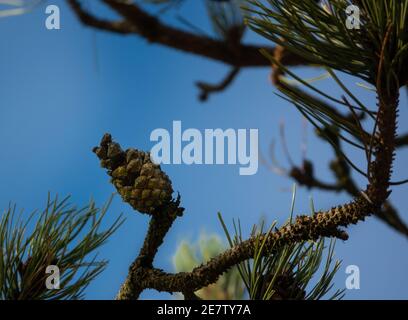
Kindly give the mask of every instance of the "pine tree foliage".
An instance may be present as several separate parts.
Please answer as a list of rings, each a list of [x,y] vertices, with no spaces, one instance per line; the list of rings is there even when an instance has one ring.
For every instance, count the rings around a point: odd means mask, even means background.
[[[106,0],[100,1],[122,18],[117,21],[109,21],[85,10],[80,0],[66,0],[82,23],[95,28],[116,33],[136,35],[157,43],[226,63],[232,70],[219,84],[197,83],[203,102],[212,93],[223,91],[231,84],[241,68],[256,66],[272,67],[272,78],[281,98],[291,102],[332,146],[336,156],[331,168],[338,181],[336,185],[323,184],[313,174],[312,163],[305,161],[303,169],[293,168],[291,176],[305,186],[347,192],[354,198],[349,202],[307,215],[291,216],[288,222],[278,227],[274,222],[267,231],[263,225],[253,229],[250,237],[244,241],[239,223],[234,228],[235,235],[231,236],[221,218],[231,248],[217,253],[207,261],[186,271],[173,274],[154,267],[154,258],[173,222],[184,214],[184,208],[180,207],[180,197],[171,199],[172,185],[170,178],[159,168],[152,169],[143,151],[128,149],[137,158],[127,159],[127,153],[110,140],[94,149],[123,198],[137,210],[150,214],[150,225],[140,252],[130,267],[128,276],[119,291],[116,299],[137,299],[144,289],[182,293],[186,299],[196,299],[195,293],[217,282],[225,272],[237,267],[251,299],[301,299],[340,298],[344,292],[337,291],[330,295],[334,276],[340,264],[333,261],[334,241],[329,244],[324,261],[325,238],[348,239],[345,228],[374,214],[403,234],[408,235],[408,229],[388,200],[392,185],[402,184],[408,181],[390,181],[397,146],[408,145],[407,137],[396,137],[400,89],[408,84],[408,0],[203,0],[215,33],[214,37],[178,29],[163,22],[160,16],[144,10],[139,3],[156,5],[163,9],[178,9],[187,0],[148,0],[144,1]],[[86,258],[104,243],[120,224],[120,219],[105,231],[99,231],[107,206],[98,211],[92,203],[81,211],[57,199],[48,203],[30,234],[25,233],[35,215],[27,220],[17,216],[12,207],[3,214],[0,226],[0,299],[81,299],[85,287],[103,270],[105,263]],[[302,79],[290,67],[301,65],[322,67],[336,84],[340,92],[338,96],[330,95],[319,88],[318,84]],[[378,97],[376,107],[366,105],[342,79],[342,74],[356,77]],[[56,263],[62,271],[61,290],[44,290],[44,266]],[[243,36],[248,26],[275,47],[243,44]],[[357,166],[342,147],[343,142],[364,154],[366,167]],[[347,24],[348,19],[347,8],[355,4],[360,11],[360,28],[350,29]],[[352,178],[349,167],[367,178],[367,187],[362,191]],[[24,13],[17,7],[0,12],[0,16]],[[142,164],[129,166],[131,161],[140,159],[143,154]],[[18,3],[11,0],[0,3],[13,6]],[[145,183],[134,185],[140,175]],[[164,184],[165,196],[160,198],[161,188]],[[139,170],[142,165],[149,167],[143,173]]]
[[[334,261],[335,240],[331,239],[329,246],[325,248],[325,239],[321,238],[317,241],[305,241],[276,248],[266,249],[265,244],[267,237],[262,236],[273,232],[277,225],[277,221],[273,222],[267,230],[265,230],[265,221],[261,221],[259,226],[254,225],[251,232],[251,238],[255,239],[253,258],[237,265],[241,279],[245,285],[249,298],[253,300],[298,300],[341,299],[344,295],[345,290],[338,289],[334,293],[328,294],[334,286],[333,280],[341,265],[341,261]],[[233,223],[234,235],[230,233],[220,213],[218,215],[231,248],[238,246],[244,241],[242,227],[239,220]],[[296,193],[296,186],[294,184],[290,216],[286,223],[287,227],[292,224]],[[314,212],[313,200],[311,201],[312,215]],[[325,253],[327,258],[322,261]]]
[[[320,266],[324,245],[323,236],[334,236],[345,240],[348,236],[339,227],[354,223],[379,210],[389,194],[388,188],[394,151],[393,147],[398,103],[398,89],[407,83],[406,71],[407,49],[407,1],[382,1],[364,0],[358,1],[361,11],[361,29],[353,30],[348,29],[346,8],[353,3],[347,0],[317,1],[276,0],[258,1],[249,0],[246,10],[246,23],[258,33],[279,46],[274,52],[263,50],[264,55],[270,60],[277,75],[275,83],[283,98],[291,101],[332,145],[338,154],[342,155],[349,165],[368,179],[369,184],[367,190],[358,194],[353,202],[335,207],[327,211],[313,212],[311,216],[299,216],[278,228],[268,231],[254,229],[249,240],[242,240],[240,228],[235,230],[236,236],[233,241],[227,232],[232,248],[212,259],[206,264],[194,268],[190,273],[166,274],[154,269],[144,270],[146,252],[154,256],[167,230],[155,236],[155,226],[166,225],[168,229],[176,217],[181,215],[174,206],[178,201],[171,201],[159,209],[168,214],[167,218],[158,214],[154,215],[143,247],[118,295],[119,299],[137,298],[141,291],[146,288],[169,291],[181,291],[185,297],[192,297],[197,290],[215,282],[224,271],[237,264],[251,298],[266,299],[316,299],[325,296],[331,288],[331,282],[339,264],[332,265],[333,246],[329,246],[328,257],[321,276],[310,291],[306,292],[308,285]],[[216,33],[227,45],[228,50],[238,50],[245,29],[234,1],[207,1],[207,9]],[[294,74],[283,62],[282,51],[287,51],[306,60],[309,64],[323,66],[344,93],[339,97],[330,96]],[[375,87],[378,97],[378,110],[373,110],[364,105],[341,80],[335,72],[342,72],[359,78]],[[105,0],[109,6],[137,24],[137,16],[165,31],[156,19],[144,14],[139,8],[121,1]],[[357,167],[340,148],[339,139],[363,151],[367,161],[367,170]],[[306,88],[301,88],[285,80],[286,73]],[[361,121],[366,118],[372,122],[370,130],[366,132]],[[142,34],[151,40],[157,35],[142,30]],[[201,89],[216,91],[217,86],[201,86]],[[332,298],[340,297],[342,292],[336,291]],[[229,80],[222,83],[218,88],[224,88]],[[153,261],[153,257],[149,257],[149,266]],[[348,111],[352,116],[345,116]]]
[[[227,1],[217,1],[207,0],[206,3],[208,14],[212,23],[215,33],[223,39],[228,42],[240,42],[245,30],[245,26],[242,13],[241,14],[240,5],[243,2],[239,0]]]
[[[375,53],[383,51],[385,64],[384,69],[388,73],[386,78],[397,80],[403,86],[407,81],[406,63],[408,56],[407,46],[408,36],[408,23],[407,19],[408,1],[392,0],[388,1],[368,0],[351,1],[347,0],[332,0],[323,2],[312,0],[299,1],[293,0],[269,0],[265,2],[248,0],[253,5],[247,9],[253,14],[248,19],[250,26],[256,31],[265,37],[306,58],[313,63],[324,66],[356,76],[372,84],[376,84],[378,68],[376,62],[378,58]],[[362,11],[359,29],[349,29],[346,24],[348,20],[347,7],[356,3]],[[383,40],[385,36],[389,37],[387,44],[383,49]]]
[[[355,1],[361,11],[360,28],[350,30],[347,26],[348,17],[346,8],[354,3],[344,0],[322,1],[307,0],[303,1],[285,0],[249,1],[250,5],[246,9],[250,14],[247,19],[248,23],[253,30],[290,51],[304,57],[312,63],[326,68],[343,93],[340,97],[332,97],[299,77],[267,52],[263,52],[269,59],[315,95],[308,94],[304,89],[290,85],[283,80],[278,87],[283,94],[283,98],[293,103],[298,109],[339,152],[338,145],[332,135],[328,135],[324,129],[329,129],[334,135],[350,145],[364,151],[369,164],[377,126],[377,112],[364,105],[339,78],[335,71],[346,73],[359,78],[374,86],[401,87],[407,83],[408,41],[408,1],[385,1],[367,0]],[[360,169],[342,152],[348,163],[358,172],[369,178],[369,167]],[[378,73],[386,73],[383,77],[386,83],[379,83]],[[364,126],[361,120],[367,118],[372,121]],[[350,112],[355,117],[345,117],[344,112]],[[371,129],[367,132],[362,128],[368,126]],[[378,53],[382,55],[380,65]]]
[[[120,215],[111,226],[104,230],[102,228],[102,221],[108,210],[111,200],[99,210],[92,200],[89,205],[79,209],[69,203],[69,197],[62,199],[48,197],[45,209],[41,212],[34,212],[27,216],[16,211],[16,206],[10,206],[2,215],[0,223],[0,300],[43,300],[66,299],[83,299],[85,288],[106,268],[107,260],[98,260],[95,253],[117,229],[123,221]],[[46,280],[50,274],[47,270],[47,266],[57,266],[59,270],[59,288],[51,289],[46,287]]]

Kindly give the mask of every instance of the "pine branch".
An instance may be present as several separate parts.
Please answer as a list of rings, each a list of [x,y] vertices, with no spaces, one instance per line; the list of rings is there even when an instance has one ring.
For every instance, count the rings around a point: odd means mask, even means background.
[[[183,209],[179,207],[179,198],[176,201],[172,202],[162,208],[160,212],[153,216],[150,222],[148,231],[139,254],[135,261],[130,265],[128,276],[119,291],[116,297],[117,300],[122,300],[137,299],[142,291],[147,288],[143,286],[142,281],[145,277],[145,274],[143,270],[151,270],[154,259],[158,250],[171,226],[177,217],[182,215]],[[195,291],[185,290],[185,294],[193,292]],[[190,295],[188,299],[191,299]]]
[[[403,134],[405,135],[401,135],[396,138],[396,147],[399,148],[407,147],[408,145],[408,134]]]
[[[202,233],[196,243],[186,239],[181,242],[173,256],[173,264],[176,272],[189,272],[195,267],[210,260],[210,259],[223,252],[227,247],[217,234],[207,235]],[[223,274],[217,282],[194,293],[199,298],[205,300],[240,300],[244,299],[245,292],[244,289],[244,284],[241,278],[239,270],[234,267]]]
[[[358,197],[360,193],[360,190],[351,175],[351,169],[347,162],[343,159],[342,152],[337,151],[342,149],[339,139],[335,139],[336,141],[337,148],[333,148],[336,158],[330,162],[330,168],[337,180],[332,184],[320,181],[314,174],[313,163],[307,160],[304,160],[302,167],[293,166],[288,172],[288,175],[296,181],[299,185],[304,186],[310,189],[315,188],[327,191],[341,192],[344,191],[354,197]],[[389,226],[395,230],[408,237],[408,226],[402,219],[395,208],[390,201],[386,201],[381,210],[375,213],[374,216],[378,218]],[[317,132],[318,136],[325,140],[321,133]]]
[[[400,86],[405,84],[405,68],[407,56],[400,53],[407,45],[400,38],[401,26],[404,31],[405,19],[400,19],[399,3],[393,1],[388,4],[392,10],[382,1],[383,10],[378,11],[375,3],[370,0],[363,1],[367,12],[374,7],[376,14],[385,15],[391,13],[390,22],[386,19],[371,19],[369,27],[376,36],[381,29],[380,40],[361,38],[359,34],[354,38],[344,28],[342,14],[331,16],[319,10],[314,1],[309,0],[299,3],[294,0],[267,0],[275,11],[255,2],[263,10],[262,19],[251,19],[256,30],[286,48],[303,53],[312,61],[358,76],[375,84],[378,97],[378,108],[375,129],[376,139],[371,139],[370,147],[373,157],[368,157],[368,184],[366,189],[358,194],[352,202],[338,206],[326,211],[319,211],[310,216],[298,215],[293,223],[281,227],[273,232],[265,233],[241,242],[230,249],[191,271],[171,274],[152,267],[137,266],[131,269],[128,278],[132,281],[126,281],[127,287],[137,286],[137,291],[121,290],[118,296],[122,299],[136,299],[144,288],[152,288],[159,291],[191,293],[216,281],[225,271],[234,266],[254,257],[257,243],[262,242],[265,250],[261,255],[270,255],[285,246],[323,237],[335,237],[346,240],[348,236],[340,227],[345,227],[363,220],[372,214],[379,212],[389,196],[390,179],[394,157],[397,115]],[[311,112],[323,106],[316,100],[310,99],[304,94],[285,91],[294,102],[302,105]],[[322,32],[337,39],[338,43],[328,43],[320,37],[313,38],[313,32]],[[342,11],[345,3],[335,0],[330,12]],[[305,17],[317,30],[309,29],[301,20]],[[339,123],[339,119],[332,117],[334,125]],[[345,46],[347,50],[356,49],[356,52],[344,52]],[[325,22],[325,26],[318,22],[321,17]],[[130,9],[126,14],[130,19]],[[307,50],[311,47],[315,49],[311,52]],[[338,53],[345,54],[340,59]],[[282,8],[290,10],[283,13]],[[105,0],[109,3],[117,2]]]
[[[264,254],[265,244],[260,238],[255,244],[255,252],[253,259],[237,265],[242,279],[246,286],[250,299],[255,300],[315,300],[323,298],[329,292],[333,285],[332,280],[340,266],[340,261],[336,261],[332,267],[335,241],[331,241],[327,251],[327,257],[323,266],[321,266],[325,239],[321,238],[318,242],[302,242],[295,244],[286,245],[281,248],[274,250],[273,254]],[[234,224],[235,233],[234,237],[231,236],[220,214],[219,218],[231,247],[242,242],[242,231],[240,222]],[[265,224],[262,220],[260,226],[256,226],[252,229],[251,236],[255,237],[264,233]],[[292,200],[290,217],[286,224],[288,225],[292,224],[292,217],[295,205],[296,189],[294,189]],[[341,298],[344,290],[337,290],[329,299]],[[314,277],[318,278],[313,287],[309,287],[309,283]],[[276,226],[277,222],[275,220],[269,228],[268,233]],[[318,276],[316,274],[322,270],[324,271]],[[312,213],[314,212],[313,203],[312,205]]]
[[[293,166],[290,170],[288,175],[296,181],[300,186],[305,186],[309,189],[315,188],[327,191],[334,191],[339,192],[343,189],[341,183],[334,183],[332,184],[321,181],[315,176],[312,162],[304,159],[302,167]]]
[[[267,19],[261,20],[253,17],[252,23],[256,25],[255,29],[262,34],[270,34],[270,29],[277,30],[283,26],[279,24],[285,24],[288,30],[294,29],[294,35],[283,37],[287,43],[280,39],[281,44],[275,52],[274,56],[265,53],[273,63],[273,73],[272,77],[274,85],[284,93],[298,108],[306,116],[310,116],[322,123],[323,128],[316,126],[318,135],[331,144],[336,155],[336,159],[331,164],[331,168],[337,179],[336,183],[328,184],[320,181],[314,177],[312,163],[305,161],[302,168],[294,167],[287,173],[299,183],[310,188],[314,187],[330,191],[345,191],[356,198],[361,193],[351,176],[350,166],[359,171],[345,154],[341,146],[340,138],[355,146],[349,139],[345,139],[339,132],[342,129],[352,135],[362,146],[366,152],[367,160],[370,161],[370,150],[373,143],[378,144],[376,133],[370,134],[362,128],[361,121],[354,111],[354,107],[349,104],[347,100],[343,98],[352,113],[353,117],[349,115],[344,116],[329,104],[286,82],[283,77],[287,73],[293,76],[300,83],[311,89],[321,98],[325,98],[342,105],[342,101],[328,96],[295,75],[279,61],[286,50],[296,50],[297,47],[293,44],[292,40],[297,38],[296,33],[304,35],[302,30],[293,22],[301,15],[302,8],[310,13],[317,7],[313,1],[306,1],[298,7],[293,0],[285,1],[269,1],[277,10],[277,2],[282,6],[288,6],[293,5],[293,18],[286,16],[282,20],[271,14],[271,20],[276,18],[277,24],[269,23]],[[408,236],[408,226],[404,223],[390,203],[386,202],[384,209],[375,213],[376,216],[396,230]],[[333,73],[331,74],[342,88],[358,105],[363,116],[368,115],[372,117],[378,114],[368,111],[347,89]],[[314,45],[316,54],[320,54],[323,46],[327,45],[328,38],[319,38]],[[256,13],[264,17],[272,11],[266,7],[257,3],[262,11]],[[405,136],[396,139],[395,145],[400,147],[404,145]],[[402,74],[399,81],[394,86],[398,88],[404,83],[404,75]],[[347,4],[334,1],[334,8],[338,9]],[[372,57],[373,60],[383,56],[379,51],[376,57]],[[397,10],[390,11],[397,15],[402,11]],[[327,12],[320,11],[321,16],[326,16]],[[383,45],[377,47],[377,51],[383,50]],[[335,19],[333,14],[332,24],[336,25]],[[377,80],[381,78],[381,72],[378,72]],[[399,30],[407,27],[402,26],[395,29]],[[341,46],[345,45],[348,41],[344,41]],[[389,40],[385,36],[384,43]],[[381,62],[373,65],[381,66]],[[400,5],[393,2],[392,6]],[[404,49],[404,43],[399,45]],[[401,74],[401,69],[395,72]],[[331,51],[330,45],[326,50]],[[334,60],[333,65],[339,62]],[[370,6],[376,6],[372,2]],[[326,121],[327,117],[331,122]],[[283,42],[288,48],[284,47]],[[338,21],[339,26],[341,21]]]
[[[236,67],[231,70],[221,82],[217,84],[211,84],[203,82],[202,81],[196,82],[196,86],[200,89],[200,92],[199,97],[201,101],[205,101],[208,100],[209,96],[214,93],[220,92],[224,90],[229,86],[230,86],[235,79],[239,73],[240,69]]]
[[[198,267],[188,273],[169,274],[138,261],[146,260],[143,247],[141,253],[130,269],[128,277],[118,294],[117,299],[136,299],[142,290],[150,287],[159,291],[176,292],[193,292],[216,281],[220,275],[233,266],[253,257],[255,246],[255,242],[260,240],[253,237],[247,240],[217,256],[204,265]],[[289,226],[284,226],[275,232],[260,236],[265,243],[265,254],[270,253],[274,250],[283,246],[309,240],[316,240],[322,237],[336,237],[344,240],[348,238],[347,234],[338,228],[354,224],[378,210],[388,195],[388,184],[384,183],[380,185],[376,183],[374,188],[369,186],[367,191],[363,193],[352,202],[326,211],[320,211],[311,216],[298,216],[293,224]],[[165,206],[159,209],[165,214],[152,217],[152,221],[145,242],[144,247],[154,248],[149,253],[149,263],[153,258],[159,246],[172,223],[157,224],[163,226],[158,234],[153,219],[164,219],[165,216],[172,221],[177,214],[177,207],[173,207],[173,211],[168,211]],[[382,145],[377,147],[377,158],[372,164],[377,167],[376,163],[386,164],[389,168],[392,162],[386,163],[389,158]],[[115,162],[109,158],[109,152],[102,158],[103,164]],[[384,171],[387,175],[387,170],[382,170],[378,178],[374,175],[375,181],[380,180],[384,182]],[[380,133],[390,133],[386,130],[382,130],[384,122],[381,120]],[[104,147],[110,148],[105,145],[106,139],[102,138],[102,145],[94,150]],[[156,245],[149,246],[150,239],[156,239]],[[110,155],[117,159],[118,153]],[[387,113],[383,116],[393,116]],[[385,155],[385,159],[380,158]]]
[[[225,41],[217,40],[199,35],[175,28],[165,24],[155,17],[142,10],[138,5],[117,0],[104,0],[102,1],[122,17],[123,21],[109,21],[98,18],[89,12],[85,10],[79,0],[67,0],[67,1],[80,21],[85,25],[98,29],[123,34],[131,34],[140,36],[152,43],[156,43],[189,53],[208,58],[236,67],[261,67],[270,66],[269,61],[258,52],[262,48],[273,54],[274,48],[270,47],[261,47],[253,45],[246,45],[242,44],[232,49]],[[289,54],[284,57],[284,64],[295,66],[309,64],[304,59],[296,55]]]
[[[81,209],[74,207],[68,203],[69,196],[62,200],[52,200],[49,196],[45,210],[40,213],[34,212],[27,218],[15,213],[16,207],[10,207],[2,216],[0,223],[0,299],[9,300],[82,299],[84,290],[94,278],[98,276],[106,267],[107,261],[99,261],[89,256],[104,244],[107,240],[123,222],[121,215],[107,230],[101,230],[101,222],[107,211],[111,200],[101,209],[96,208],[94,202]],[[46,279],[50,275],[46,273],[48,265],[58,266],[60,274],[60,288],[51,290],[46,287]],[[35,216],[39,217],[34,221]]]

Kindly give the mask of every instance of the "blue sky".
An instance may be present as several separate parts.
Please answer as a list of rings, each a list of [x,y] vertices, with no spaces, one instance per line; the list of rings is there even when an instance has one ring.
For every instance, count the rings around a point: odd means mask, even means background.
[[[48,192],[72,196],[72,202],[82,207],[92,196],[101,206],[115,190],[91,150],[106,131],[124,146],[148,150],[154,145],[149,140],[150,132],[158,127],[171,130],[172,120],[181,120],[184,128],[258,128],[260,137],[260,149],[266,154],[271,139],[279,140],[279,122],[285,122],[289,148],[293,159],[301,163],[302,119],[295,108],[275,95],[275,91],[268,79],[268,68],[244,70],[231,87],[223,93],[212,96],[206,104],[198,102],[195,80],[218,81],[228,69],[224,65],[155,45],[133,36],[121,36],[93,31],[79,24],[64,1],[49,1],[61,8],[61,30],[50,31],[45,28],[45,5],[29,14],[0,20],[0,94],[1,98],[0,113],[1,160],[0,171],[0,208],[6,208],[10,201],[29,211],[44,207]],[[163,167],[172,179],[174,189],[180,192],[186,215],[175,223],[157,257],[156,266],[172,271],[171,257],[181,239],[196,241],[200,232],[223,234],[216,215],[219,210],[227,222],[238,217],[247,230],[263,216],[281,221],[289,216],[292,181],[271,172],[262,164],[255,176],[239,176],[237,166],[207,166],[167,165]],[[369,218],[366,222],[349,228],[350,240],[337,243],[336,256],[344,261],[335,281],[338,288],[344,287],[346,266],[352,264],[361,267],[361,290],[347,290],[346,299],[408,299],[408,281],[406,274],[408,263],[408,241],[374,218]],[[127,273],[128,266],[137,254],[147,227],[148,217],[136,213],[116,196],[106,222],[107,226],[122,211],[128,220],[100,251],[100,256],[110,260],[109,268],[85,291],[88,299],[110,299],[114,296]],[[324,209],[351,199],[345,194],[335,194],[300,188],[297,195],[296,212],[309,212],[309,198],[313,197],[316,209]],[[321,179],[328,181],[332,178],[327,166],[332,154],[331,148],[315,138],[309,125],[307,157],[316,164],[315,170]],[[202,6],[194,1],[195,5],[187,4],[180,13],[208,31],[208,22]],[[391,198],[407,221],[406,185],[394,189]],[[398,154],[394,179],[405,179],[408,175],[406,150]],[[375,101],[367,91],[356,86],[357,80],[346,77],[346,82],[369,105],[374,107]],[[406,93],[402,92],[400,130],[408,129],[403,121],[406,117]],[[328,93],[342,94],[331,81],[325,80],[318,84]],[[318,75],[323,71],[300,68],[298,74],[303,77]],[[150,290],[143,293],[143,298],[170,297]],[[276,155],[284,166],[287,162],[279,148]],[[254,35],[247,35],[249,40],[263,41]],[[359,178],[361,189],[366,183]]]

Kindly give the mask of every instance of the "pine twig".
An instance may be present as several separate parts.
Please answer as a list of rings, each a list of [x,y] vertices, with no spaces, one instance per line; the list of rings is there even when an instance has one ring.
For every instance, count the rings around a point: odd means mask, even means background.
[[[265,67],[270,65],[269,61],[259,52],[261,48],[273,53],[276,48],[270,47],[261,47],[254,45],[242,45],[232,48],[226,44],[224,40],[217,40],[178,29],[163,23],[158,19],[149,14],[140,8],[137,4],[114,0],[104,0],[102,1],[115,11],[123,19],[119,21],[110,21],[99,18],[84,9],[79,0],[66,0],[80,21],[87,26],[102,30],[126,35],[131,34],[140,36],[153,43],[164,45],[179,50],[208,58],[225,63],[231,66],[241,67]],[[284,59],[286,65],[306,65],[309,63],[301,57],[288,53]]]

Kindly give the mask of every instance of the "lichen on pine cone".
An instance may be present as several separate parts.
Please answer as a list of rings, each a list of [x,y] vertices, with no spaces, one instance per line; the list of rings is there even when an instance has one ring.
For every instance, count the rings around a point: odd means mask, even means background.
[[[172,199],[172,195],[173,191],[171,182],[169,178],[161,169],[159,165],[153,163],[150,158],[150,153],[137,150],[131,148],[123,151],[118,143],[113,142],[110,134],[105,134],[102,139],[99,147],[95,147],[93,150],[100,160],[102,167],[107,169],[108,173],[111,177],[111,181],[124,201],[130,204],[136,210],[142,213],[153,214],[159,208],[169,203]]]

